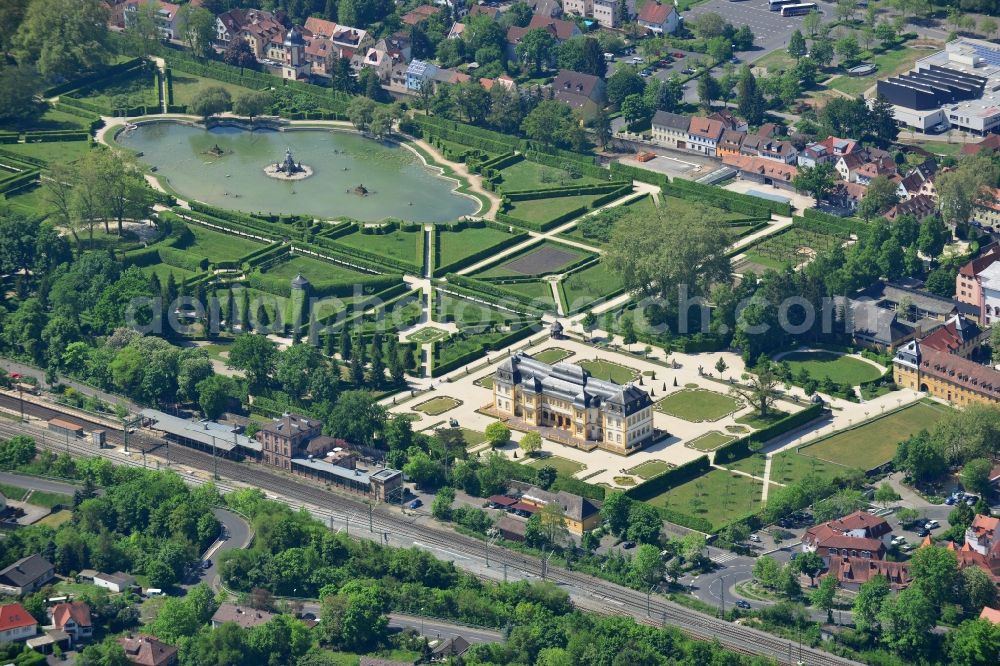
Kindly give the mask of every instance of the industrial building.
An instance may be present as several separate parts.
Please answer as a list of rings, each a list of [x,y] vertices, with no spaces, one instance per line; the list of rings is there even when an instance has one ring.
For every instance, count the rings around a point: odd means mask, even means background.
[[[977,39],[959,38],[947,43],[944,50],[925,57],[916,62],[913,71],[877,82],[877,94],[893,105],[895,118],[899,124],[923,131],[943,126],[983,135],[1000,127],[1000,45]]]

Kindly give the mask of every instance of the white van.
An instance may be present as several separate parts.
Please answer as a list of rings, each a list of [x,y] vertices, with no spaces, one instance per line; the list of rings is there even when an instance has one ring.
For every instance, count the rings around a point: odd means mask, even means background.
[[[163,591],[159,588],[149,588],[145,590],[144,595],[149,598],[163,596]]]

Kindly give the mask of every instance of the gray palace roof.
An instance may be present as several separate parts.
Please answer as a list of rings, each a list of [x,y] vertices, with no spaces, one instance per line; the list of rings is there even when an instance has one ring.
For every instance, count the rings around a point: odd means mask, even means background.
[[[519,352],[502,362],[497,369],[497,379],[502,382],[517,384],[527,393],[542,394],[568,401],[578,408],[598,408],[617,414],[630,415],[652,404],[648,394],[632,385],[622,385],[612,382],[593,378],[588,371],[576,365],[563,362],[550,365]]]

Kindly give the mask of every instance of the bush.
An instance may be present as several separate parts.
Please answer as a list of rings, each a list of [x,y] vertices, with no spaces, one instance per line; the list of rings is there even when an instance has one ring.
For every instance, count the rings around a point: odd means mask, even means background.
[[[667,491],[702,475],[709,471],[711,467],[708,456],[703,455],[689,462],[667,471],[625,491],[626,495],[637,501],[647,501]]]
[[[751,452],[749,446],[752,442],[763,444],[772,439],[801,426],[819,417],[824,407],[821,403],[812,404],[800,412],[789,415],[754,433],[747,435],[725,445],[716,450],[715,458],[716,464],[728,463],[749,456]]]
[[[208,268],[209,260],[205,257],[198,256],[183,250],[171,247],[161,247],[159,250],[159,258],[163,263],[180,268],[195,272],[201,272]]]
[[[513,301],[522,305],[531,310],[554,310],[554,305],[547,303],[541,303],[529,297],[519,293],[507,290],[495,284],[456,274],[451,273],[446,275],[448,283],[473,292],[480,292],[480,298],[492,296],[509,302]]]

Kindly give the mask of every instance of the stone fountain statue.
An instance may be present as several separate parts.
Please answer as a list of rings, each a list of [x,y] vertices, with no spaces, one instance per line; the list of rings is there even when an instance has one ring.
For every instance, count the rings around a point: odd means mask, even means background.
[[[286,153],[283,160],[272,165],[268,165],[264,170],[267,175],[277,179],[288,180],[299,180],[309,177],[313,173],[311,168],[295,161],[290,148],[286,148]]]

